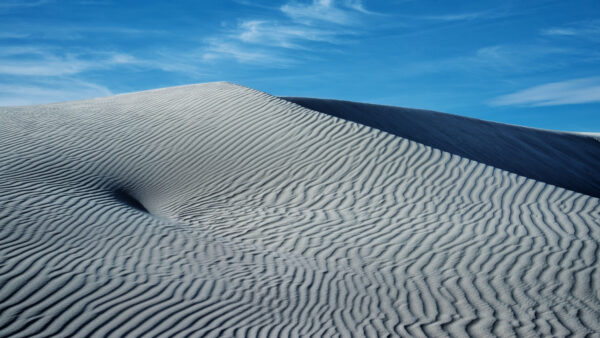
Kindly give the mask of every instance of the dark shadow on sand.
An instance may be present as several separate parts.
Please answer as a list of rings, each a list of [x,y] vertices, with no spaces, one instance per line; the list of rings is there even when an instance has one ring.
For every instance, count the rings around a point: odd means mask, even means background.
[[[138,210],[142,212],[149,213],[149,212],[143,205],[143,204],[136,199],[129,193],[126,190],[122,189],[116,189],[113,194],[118,201],[130,207]]]

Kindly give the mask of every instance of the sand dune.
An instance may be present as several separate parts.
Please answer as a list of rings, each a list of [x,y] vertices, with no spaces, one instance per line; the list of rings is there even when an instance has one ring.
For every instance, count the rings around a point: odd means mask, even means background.
[[[541,177],[583,183],[582,173],[587,173],[591,191],[597,193],[598,173],[585,171],[599,159],[584,158],[598,153],[599,144],[565,135],[542,137],[527,128],[515,134],[517,145],[530,144],[531,149],[504,149],[506,142],[484,148],[465,142],[462,156],[426,145],[422,139],[414,140],[328,115],[261,92],[224,82],[170,88],[76,102],[0,109],[0,336],[195,337],[252,336],[540,336],[591,335],[600,333],[600,199],[526,177],[473,160],[509,154],[516,157],[528,155],[552,162],[541,141],[558,142],[572,153],[554,159],[571,165],[553,164],[558,173]],[[431,113],[433,139],[450,141],[436,134],[444,123]],[[465,132],[481,135],[475,126]],[[502,127],[489,123],[489,130]]]
[[[431,111],[334,100],[292,97],[285,97],[286,100],[294,102],[308,108],[369,126],[455,154],[530,178],[600,198],[600,176],[597,171],[600,166],[600,149],[598,135],[587,133],[580,134],[542,130],[498,123]]]

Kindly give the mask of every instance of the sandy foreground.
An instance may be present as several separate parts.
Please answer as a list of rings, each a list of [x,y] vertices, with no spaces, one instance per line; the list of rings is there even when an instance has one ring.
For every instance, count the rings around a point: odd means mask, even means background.
[[[408,109],[398,116],[388,107],[293,98],[286,100],[230,83],[214,83],[162,89],[69,103],[0,108],[0,336],[189,337],[318,336],[600,336],[600,139],[593,136],[535,130]]]

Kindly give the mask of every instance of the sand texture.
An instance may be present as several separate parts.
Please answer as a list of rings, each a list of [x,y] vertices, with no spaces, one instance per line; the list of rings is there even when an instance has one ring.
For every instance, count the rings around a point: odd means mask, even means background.
[[[600,223],[599,172],[588,170],[599,161],[600,142],[591,136],[547,132],[495,124],[486,125],[495,133],[486,139],[474,120],[441,136],[444,121],[435,114],[423,115],[410,136],[381,130],[325,114],[261,92],[224,82],[170,88],[76,102],[0,109],[0,336],[23,337],[145,337],[454,336],[600,336]],[[363,105],[363,112],[377,121],[377,111]],[[452,135],[457,135],[463,152],[455,151]],[[504,168],[488,161],[499,156]],[[496,135],[503,135],[513,141],[501,143]],[[511,168],[519,158],[531,159]],[[332,111],[345,111],[343,103]]]
[[[307,98],[287,97],[283,99],[300,104],[305,107],[382,130],[423,144],[530,178],[600,198],[600,141],[597,134],[591,133],[578,134],[526,128],[431,111],[334,100]]]

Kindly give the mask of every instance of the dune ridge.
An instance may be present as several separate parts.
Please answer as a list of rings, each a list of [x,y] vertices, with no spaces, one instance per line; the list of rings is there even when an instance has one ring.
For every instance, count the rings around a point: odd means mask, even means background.
[[[252,89],[225,82],[162,89],[76,102],[0,109],[0,336],[86,336],[109,337],[134,336],[184,337],[189,336],[504,336],[591,335],[600,333],[600,272],[598,266],[600,231],[600,202],[597,198],[528,178],[357,123],[320,113]]]
[[[600,166],[600,141],[597,133],[571,133],[537,129],[499,123],[432,111],[336,100],[295,97],[282,97],[285,99],[310,109],[369,126],[445,151],[502,169],[530,178],[596,197],[600,197],[600,176],[597,171]]]

